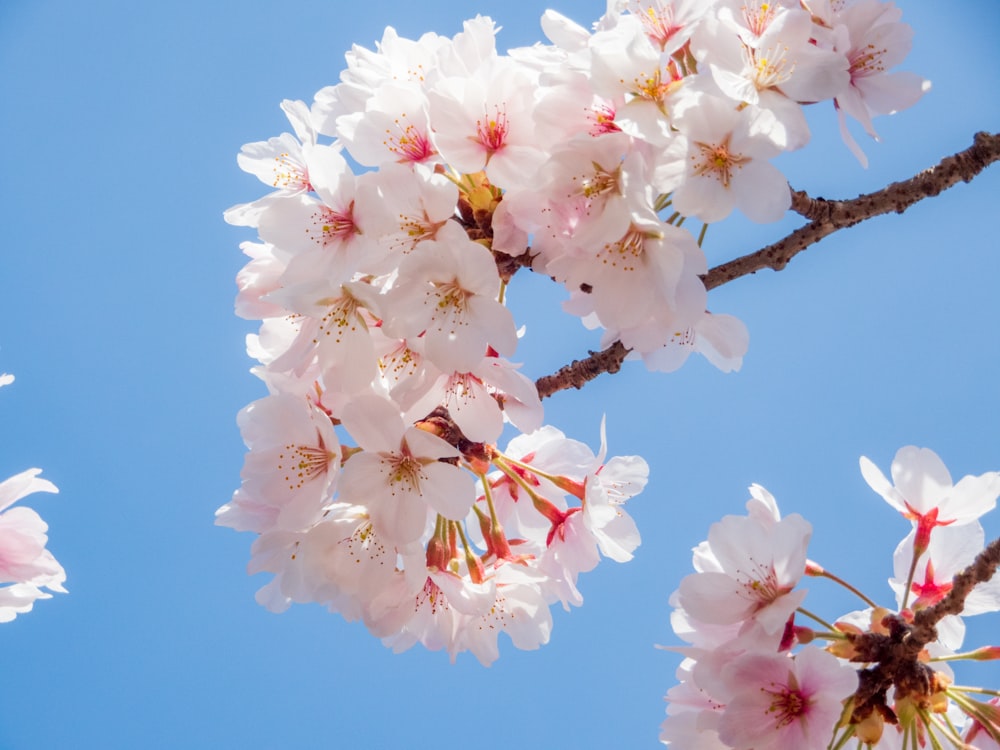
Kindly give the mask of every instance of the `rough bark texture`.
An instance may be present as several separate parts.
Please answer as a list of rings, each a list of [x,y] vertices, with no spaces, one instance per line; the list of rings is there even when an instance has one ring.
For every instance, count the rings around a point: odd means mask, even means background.
[[[781,270],[796,254],[834,232],[857,224],[873,217],[893,212],[901,213],[924,198],[935,196],[960,182],[968,182],[1000,157],[1000,134],[977,133],[971,147],[952,156],[946,157],[938,164],[904,181],[893,183],[881,190],[849,200],[835,200],[815,199],[800,191],[792,191],[792,209],[811,221],[776,243],[711,269],[705,277],[706,288],[710,290],[732,280],[764,268]]]
[[[987,545],[970,566],[955,576],[949,593],[938,603],[915,613],[910,621],[899,615],[890,615],[882,622],[888,629],[888,634],[868,633],[849,637],[854,651],[851,661],[870,664],[867,668],[859,670],[859,686],[854,696],[852,721],[859,722],[875,710],[892,722],[895,718],[887,702],[887,694],[890,687],[895,687],[895,700],[908,696],[919,705],[929,705],[932,694],[941,689],[935,671],[919,658],[925,646],[937,639],[936,625],[945,615],[962,613],[966,598],[975,586],[991,580],[1000,564],[1000,538]]]

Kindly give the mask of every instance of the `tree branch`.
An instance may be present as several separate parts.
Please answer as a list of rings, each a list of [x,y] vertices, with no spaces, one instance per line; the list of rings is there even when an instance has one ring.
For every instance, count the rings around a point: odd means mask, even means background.
[[[616,341],[608,348],[599,352],[590,352],[587,358],[572,362],[551,375],[540,377],[535,383],[540,398],[545,398],[555,393],[572,387],[579,389],[602,373],[617,373],[629,350],[620,341]]]
[[[951,589],[943,599],[934,605],[916,613],[911,628],[910,640],[921,648],[937,638],[935,625],[947,615],[959,615],[964,609],[964,602],[976,585],[990,581],[1000,566],[1000,537],[985,547],[968,567],[953,578]]]
[[[781,270],[796,254],[834,232],[877,216],[893,212],[901,213],[924,198],[935,196],[959,182],[969,182],[989,165],[1000,159],[1000,134],[976,133],[970,148],[945,158],[938,164],[904,181],[893,183],[881,190],[849,200],[814,199],[799,191],[792,191],[792,209],[812,221],[779,241],[755,252],[712,268],[704,278],[706,289],[710,290],[735,279],[764,268]]]
[[[940,689],[936,672],[919,658],[924,646],[938,639],[936,625],[944,617],[951,614],[959,615],[964,610],[964,602],[975,586],[990,581],[1000,566],[1000,539],[996,539],[977,555],[973,563],[954,577],[951,590],[939,603],[914,613],[911,623],[899,615],[890,615],[882,621],[890,633],[867,633],[847,636],[854,651],[851,661],[869,663],[874,666],[859,671],[859,686],[854,696],[852,721],[859,722],[875,709],[886,716],[892,716],[886,698],[889,687],[896,687],[896,700],[908,695],[914,695],[918,702],[929,700],[932,693]]]
[[[703,279],[708,290],[764,268],[782,270],[792,257],[834,232],[877,216],[893,212],[900,213],[924,198],[935,196],[959,182],[969,182],[989,165],[1000,160],[1000,135],[982,132],[975,134],[973,145],[965,150],[943,159],[936,165],[904,181],[893,183],[881,190],[848,200],[830,200],[809,197],[805,192],[792,190],[792,209],[811,221],[780,240],[755,252],[712,268]],[[629,351],[618,341],[609,347],[563,367],[555,373],[537,379],[536,384],[540,398],[545,398],[569,387],[578,389],[604,372],[613,373],[618,371]]]

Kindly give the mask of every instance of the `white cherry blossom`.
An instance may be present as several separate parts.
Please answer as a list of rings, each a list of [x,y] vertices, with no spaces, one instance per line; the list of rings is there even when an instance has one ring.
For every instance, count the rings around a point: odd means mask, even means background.
[[[475,499],[473,476],[457,466],[440,459],[457,459],[460,452],[439,437],[416,427],[406,427],[398,410],[392,403],[376,396],[364,396],[351,401],[345,408],[341,419],[345,427],[364,451],[351,456],[344,466],[340,483],[341,501],[368,506],[374,528],[390,542],[402,545],[418,540],[423,534],[434,513],[453,520],[463,519]]]
[[[860,122],[870,137],[878,139],[872,120],[873,116],[890,114],[913,105],[930,89],[930,82],[911,72],[905,71],[888,72],[890,68],[899,65],[911,49],[912,27],[900,21],[902,13],[893,3],[879,0],[859,0],[845,7],[833,16],[835,48],[848,59],[850,83],[835,99],[843,140],[862,165],[867,167],[867,158],[848,130],[845,116],[849,116]]]
[[[791,194],[784,176],[768,161],[780,152],[770,136],[774,115],[751,105],[740,109],[727,100],[707,95],[700,95],[687,98],[675,114],[674,120],[678,130],[687,137],[686,178],[674,191],[674,207],[683,214],[696,217],[707,223],[723,220],[736,207],[754,222],[770,222],[780,219],[790,206]]]
[[[58,493],[58,489],[49,481],[39,477],[41,469],[29,469],[0,482],[0,623],[12,621],[18,615],[30,611],[35,600],[49,598],[51,591],[65,593],[64,583],[66,578],[64,569],[46,547],[48,526],[33,509],[21,506],[10,508],[13,504],[28,495],[38,492]],[[0,386],[10,383],[14,377],[4,374],[0,378]]]
[[[752,620],[760,623],[768,633],[778,632],[805,597],[805,591],[795,589],[805,569],[807,547],[812,531],[812,526],[796,513],[768,526],[750,517],[727,516],[711,526],[705,551],[715,562],[715,568],[687,576],[681,582],[679,590],[679,604],[693,617],[703,622],[723,625]]]
[[[441,369],[467,372],[479,364],[490,346],[500,354],[511,355],[516,347],[516,332],[512,315],[498,300],[500,280],[491,254],[483,246],[471,241],[456,226],[448,232],[444,227],[439,239],[422,242],[421,252],[408,255],[400,265],[398,276],[384,304],[383,325],[390,335],[407,338],[423,333],[426,338],[425,355]]]

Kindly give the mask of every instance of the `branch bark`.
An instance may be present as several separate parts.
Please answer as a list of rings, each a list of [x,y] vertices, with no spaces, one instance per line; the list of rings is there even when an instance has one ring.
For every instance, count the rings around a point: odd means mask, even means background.
[[[951,614],[961,614],[966,599],[976,585],[990,581],[1000,566],[1000,539],[996,539],[983,549],[971,564],[953,578],[951,590],[940,602],[915,614],[910,636],[911,640],[920,648],[937,639],[936,624],[944,617]]]
[[[792,190],[792,209],[809,220],[807,224],[775,243],[749,254],[710,269],[704,278],[705,287],[709,290],[764,268],[780,271],[797,254],[830,234],[874,217],[892,212],[901,213],[920,200],[937,195],[960,182],[969,182],[989,165],[1000,160],[1000,134],[976,133],[971,147],[941,160],[938,164],[906,180],[893,183],[881,190],[846,200],[829,200],[811,197],[800,191]],[[629,350],[618,341],[603,351],[589,352],[589,356],[566,365],[553,374],[539,378],[536,386],[541,399],[568,388],[579,389],[602,373],[618,372]]]
[[[890,634],[868,633],[848,637],[855,652],[850,661],[869,663],[873,665],[859,671],[859,686],[854,696],[852,721],[859,722],[874,710],[885,716],[894,716],[886,701],[889,687],[896,687],[895,700],[911,695],[919,702],[929,702],[931,695],[940,688],[935,671],[919,658],[925,646],[937,639],[936,624],[948,614],[961,614],[966,599],[976,585],[990,581],[1000,566],[1000,538],[988,545],[967,568],[953,578],[951,590],[939,603],[914,613],[911,623],[899,615],[891,615],[882,621],[888,628]]]
[[[764,268],[780,270],[798,253],[836,231],[855,225],[865,220],[891,212],[900,213],[921,200],[937,195],[960,182],[969,182],[989,165],[1000,159],[1000,135],[981,132],[975,135],[973,145],[967,149],[945,158],[938,164],[906,180],[890,184],[886,188],[848,200],[813,199],[803,192],[793,191],[792,209],[812,221],[779,241],[755,252],[712,268],[705,277],[705,286],[709,290],[740,277]]]

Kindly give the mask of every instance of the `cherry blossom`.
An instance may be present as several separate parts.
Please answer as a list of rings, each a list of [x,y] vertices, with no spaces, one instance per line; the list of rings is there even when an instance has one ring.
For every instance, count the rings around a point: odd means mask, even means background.
[[[28,495],[38,492],[58,493],[58,489],[49,481],[39,477],[41,469],[29,469],[0,482],[0,584],[11,584],[0,587],[0,623],[12,621],[17,615],[30,611],[35,600],[52,597],[49,591],[64,593],[65,571],[46,547],[48,526],[34,510],[21,506],[10,508],[13,504]],[[13,381],[11,375],[0,379],[0,386]]]
[[[1000,727],[1000,713],[978,701],[979,687],[958,687],[950,664],[962,659],[989,660],[999,656],[994,645],[958,654],[966,629],[952,607],[939,613],[931,630],[921,630],[918,613],[942,604],[964,585],[960,580],[982,567],[983,529],[975,519],[936,528],[927,548],[914,552],[920,528],[914,528],[893,553],[894,577],[891,581],[897,611],[882,606],[814,561],[804,559],[804,545],[796,560],[810,577],[830,579],[870,605],[837,618],[823,618],[806,606],[795,574],[767,602],[786,600],[780,617],[763,618],[739,611],[740,607],[720,595],[730,585],[730,599],[746,598],[725,579],[736,558],[732,551],[757,547],[745,557],[754,563],[767,559],[760,535],[808,524],[795,514],[782,518],[772,494],[754,484],[745,516],[728,516],[711,528],[708,540],[694,549],[694,570],[671,597],[671,626],[685,645],[673,648],[685,657],[676,674],[679,684],[667,691],[668,715],[662,726],[661,740],[669,745],[744,750],[862,746],[892,750],[925,745],[967,747],[958,731],[965,724],[965,738],[996,733]],[[950,478],[935,455],[910,447],[900,450],[893,468],[898,487],[951,488]],[[969,591],[961,591],[963,616],[1000,609],[1000,589],[994,580],[983,581]],[[886,490],[895,488],[862,458],[863,473],[875,472]],[[717,579],[716,598],[706,583]],[[761,593],[767,586],[750,587]]]
[[[57,487],[50,481],[40,478],[41,469],[33,468],[19,473],[0,482],[0,623],[13,621],[17,615],[31,611],[36,600],[51,598],[51,592],[67,593],[63,585],[66,579],[65,570],[46,547],[48,526],[34,510],[23,506],[9,507],[26,496],[37,492],[58,493]],[[14,375],[0,372],[0,388],[14,382]]]
[[[456,466],[440,460],[458,458],[459,452],[441,438],[417,427],[406,427],[399,413],[391,403],[373,395],[355,399],[343,411],[343,424],[365,451],[355,455],[345,464],[340,482],[340,495],[343,501],[367,506],[376,529],[394,543],[405,544],[419,539],[424,532],[432,511],[454,520],[463,518],[475,500],[473,478]]]
[[[708,541],[698,557],[703,561],[711,560],[713,567],[687,577],[680,582],[679,603],[690,615],[703,622],[723,625],[752,620],[760,623],[768,633],[778,632],[805,596],[805,592],[794,590],[805,569],[807,547],[812,531],[811,525],[795,513],[766,527],[752,517],[727,516],[710,528]]]
[[[674,191],[674,206],[683,214],[697,217],[706,222],[714,222],[725,218],[734,208],[738,208],[750,219],[760,222],[776,221],[787,211],[791,199],[786,180],[768,160],[781,152],[769,135],[773,125],[773,115],[752,105],[739,109],[727,100],[706,95],[687,99],[676,111],[674,121],[679,131],[688,137],[686,180]]]
[[[867,167],[867,159],[847,128],[845,114],[858,120],[872,138],[878,139],[872,120],[874,115],[890,114],[913,105],[930,89],[930,82],[913,73],[905,71],[889,72],[889,68],[899,64],[911,50],[912,28],[899,20],[903,13],[892,3],[879,0],[860,0],[844,7],[830,19],[835,31],[835,48],[848,58],[850,83],[834,100],[838,114],[842,139],[862,165]]]
[[[980,476],[967,476],[962,478],[957,485],[953,485],[951,475],[939,457],[930,449],[907,446],[898,450],[891,467],[892,485],[867,457],[860,458],[861,471],[867,483],[891,505],[917,525],[916,550],[921,551],[927,547],[934,527],[970,523],[995,507],[997,498],[1000,494],[1000,472],[989,472]]]
[[[516,187],[529,182],[543,161],[544,155],[538,147],[533,125],[534,81],[528,70],[507,58],[497,58],[482,66],[470,77],[453,77],[441,79],[428,93],[431,119],[435,123],[434,141],[443,158],[462,173],[473,173],[484,170],[491,183],[508,187]]]
[[[423,333],[426,338],[425,355],[444,370],[469,371],[481,362],[489,346],[501,354],[511,355],[516,347],[516,331],[511,313],[497,301],[500,282],[492,257],[486,249],[470,240],[456,228],[439,238],[422,243],[421,252],[408,255],[400,265],[398,277],[386,300],[383,326],[389,334],[406,338]]]
[[[832,730],[842,711],[842,700],[857,687],[857,675],[854,669],[826,653],[814,648],[805,648],[793,657],[777,654],[750,653],[739,657],[725,669],[723,677],[731,692],[719,722],[719,738],[736,750],[780,750],[793,747],[802,750],[821,750],[829,745]]]
[[[910,593],[909,606],[914,610],[934,605],[943,599],[952,588],[954,576],[970,565],[985,546],[985,535],[980,523],[974,522],[961,525],[943,527],[935,530],[926,549],[917,561],[916,573],[910,582]],[[888,581],[897,594],[897,605],[902,603],[918,530],[914,529],[897,547],[893,555],[894,577]],[[968,616],[1000,610],[1000,580],[995,579],[974,588],[965,601],[963,615]],[[958,642],[947,644],[954,648],[961,646]]]
[[[396,651],[417,645],[494,662],[503,631],[518,648],[533,649],[549,641],[552,604],[581,605],[581,576],[605,558],[627,563],[640,543],[640,530],[624,506],[647,485],[648,465],[639,456],[608,456],[603,429],[597,453],[547,424],[531,368],[514,363],[521,330],[507,302],[523,293],[516,271],[550,277],[568,290],[564,310],[600,332],[601,347],[618,343],[653,370],[674,371],[695,351],[725,372],[740,369],[750,333],[735,316],[708,308],[706,252],[686,221],[716,222],[737,209],[756,222],[776,221],[787,212],[792,194],[773,159],[809,140],[801,105],[846,96],[848,86],[867,87],[845,40],[859,38],[856,18],[839,7],[714,0],[612,0],[590,30],[551,10],[541,20],[550,43],[498,53],[496,22],[483,15],[466,21],[458,35],[406,39],[389,27],[372,49],[354,46],[338,79],[307,102],[283,102],[293,132],[245,146],[237,162],[273,190],[224,213],[227,222],[256,230],[258,241],[242,243],[249,261],[238,277],[237,313],[262,322],[246,344],[269,395],[242,411],[238,421],[248,448],[241,486],[217,514],[218,523],[254,533],[249,571],[273,576],[256,598],[274,612],[310,600],[357,621]],[[746,517],[723,519],[694,553],[696,574],[683,581],[673,603],[689,631],[693,711],[671,726],[684,737],[700,725],[709,747],[720,744],[721,664],[763,651],[786,653],[809,636],[797,620],[810,526],[795,513],[782,519],[772,497],[755,485]],[[893,41],[901,33],[892,11],[876,23]]]
[[[277,394],[257,401],[245,408],[238,417],[243,438],[249,449],[242,473],[243,483],[230,502],[216,512],[216,523],[237,529],[261,532],[272,529],[304,530],[317,520],[333,494],[340,469],[340,444],[327,415],[307,400],[290,394]]]

